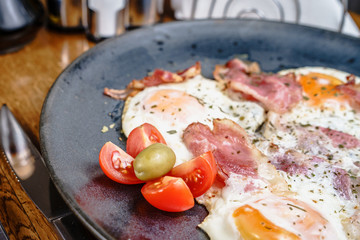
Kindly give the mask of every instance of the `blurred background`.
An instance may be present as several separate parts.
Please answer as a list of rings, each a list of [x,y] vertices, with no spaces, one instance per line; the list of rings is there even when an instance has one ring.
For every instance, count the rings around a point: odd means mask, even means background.
[[[360,37],[360,31],[353,18],[358,16],[360,9],[360,0],[354,0],[225,0],[0,0],[0,53],[4,53],[18,50],[34,38],[38,29],[45,25],[47,29],[70,33],[77,32],[83,32],[90,41],[97,42],[121,34],[132,29],[168,21],[215,18],[252,18],[293,23],[316,27],[339,32],[356,37]]]

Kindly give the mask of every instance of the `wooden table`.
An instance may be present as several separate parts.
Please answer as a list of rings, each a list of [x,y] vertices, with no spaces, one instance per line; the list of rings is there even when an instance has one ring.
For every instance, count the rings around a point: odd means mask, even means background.
[[[68,64],[81,54],[95,45],[86,39],[85,35],[81,33],[75,34],[69,34],[54,32],[42,28],[34,41],[21,50],[17,52],[0,56],[0,105],[6,104],[14,114],[34,142],[38,145],[39,139],[39,124],[41,109],[45,98],[49,89],[57,77]],[[15,179],[8,166],[4,164],[4,160],[0,155],[0,220],[11,239],[58,239],[51,226],[21,188],[19,184]],[[360,27],[360,15],[351,12],[351,15]]]

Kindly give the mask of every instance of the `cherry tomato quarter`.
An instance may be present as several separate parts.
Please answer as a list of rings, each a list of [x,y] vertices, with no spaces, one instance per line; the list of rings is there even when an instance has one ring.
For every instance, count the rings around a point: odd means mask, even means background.
[[[201,196],[203,194],[212,186],[216,177],[217,171],[216,164],[215,160],[211,151],[209,151],[187,162],[181,164],[172,169],[169,174],[171,176],[180,177],[185,181],[193,195],[195,197]]]
[[[171,212],[180,212],[185,211],[193,207],[195,203],[193,196],[190,190],[184,181],[180,178],[168,176],[164,176],[164,177],[148,182],[143,186],[141,190],[142,194],[147,201],[153,206],[161,210]]]
[[[133,165],[134,158],[129,155],[119,147],[111,142],[106,142],[100,151],[99,158],[99,163],[101,168],[105,174],[111,179],[117,182],[125,184],[136,184],[144,182],[136,177],[134,172]]]
[[[166,144],[165,140],[159,131],[152,125],[148,123],[145,123],[140,126],[132,130],[129,135],[127,140],[126,151],[128,154],[134,158],[143,150],[154,143],[161,143]]]

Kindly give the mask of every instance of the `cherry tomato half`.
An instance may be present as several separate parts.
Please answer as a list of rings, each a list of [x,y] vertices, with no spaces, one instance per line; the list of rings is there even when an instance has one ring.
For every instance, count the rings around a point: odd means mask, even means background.
[[[192,194],[190,190],[184,181],[180,178],[168,176],[165,176],[161,178],[153,181],[148,182],[143,186],[141,190],[142,194],[147,201],[153,206],[161,210],[171,212],[179,212],[187,210],[194,206],[194,199]]]
[[[203,194],[211,187],[214,182],[217,172],[215,160],[211,151],[209,151],[187,162],[181,164],[177,166],[170,171],[169,175],[177,177],[181,177],[186,183],[190,189],[190,190],[195,198]]]
[[[166,144],[166,142],[160,132],[152,125],[148,123],[145,123],[140,126],[132,130],[129,135],[127,141],[126,152],[131,156],[135,158],[142,150],[154,143],[161,143]]]
[[[129,155],[119,147],[111,142],[106,142],[100,151],[99,160],[100,166],[104,173],[111,179],[117,182],[125,184],[136,184],[144,182],[136,177],[134,172],[133,165],[134,158]]]

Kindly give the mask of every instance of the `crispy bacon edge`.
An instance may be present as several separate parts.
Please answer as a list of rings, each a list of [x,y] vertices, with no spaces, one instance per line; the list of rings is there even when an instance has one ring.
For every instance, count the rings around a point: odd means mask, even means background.
[[[124,100],[129,97],[135,96],[139,92],[147,87],[160,85],[166,83],[176,83],[185,81],[194,77],[201,74],[201,66],[200,62],[196,62],[194,65],[186,69],[179,71],[175,73],[168,71],[160,69],[155,69],[151,75],[147,76],[140,80],[135,79],[130,82],[125,89],[113,89],[105,87],[103,94],[117,100]]]

